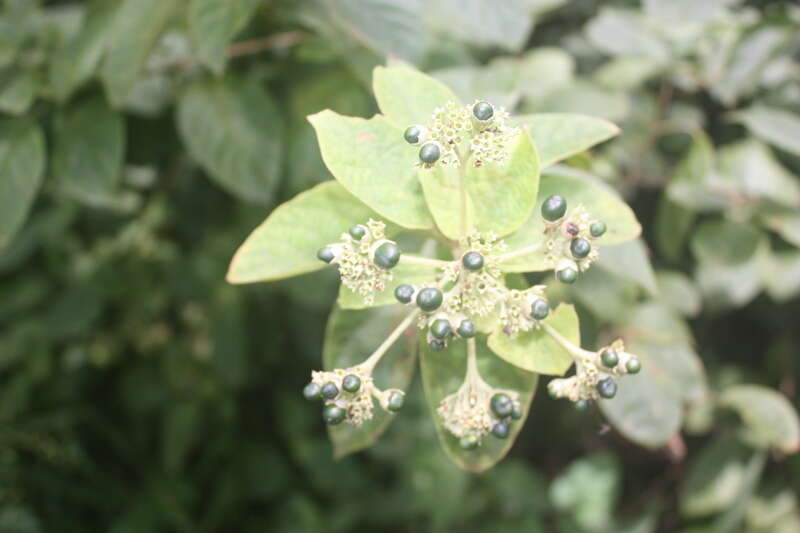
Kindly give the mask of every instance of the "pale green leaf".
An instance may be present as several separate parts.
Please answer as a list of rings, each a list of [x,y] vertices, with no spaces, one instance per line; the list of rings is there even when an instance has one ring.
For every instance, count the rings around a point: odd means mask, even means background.
[[[351,367],[363,362],[398,324],[408,312],[399,306],[359,311],[345,310],[336,308],[330,316],[326,330],[323,354],[323,365],[325,370]],[[416,330],[412,327],[407,334],[400,338],[385,354],[373,374],[376,386],[382,390],[393,388],[406,390],[412,378],[416,361],[417,339]],[[329,427],[328,431],[333,444],[335,457],[339,458],[372,445],[387,428],[396,415],[385,412],[376,402],[373,418],[357,428],[344,424]]]
[[[567,201],[569,209],[582,204],[592,217],[605,222],[607,229],[606,233],[595,241],[602,256],[604,245],[620,244],[636,238],[641,232],[641,227],[630,207],[610,187],[587,175],[564,168],[558,168],[542,175],[538,195],[532,215],[524,225],[506,240],[510,250],[520,249],[542,241],[544,226],[539,207],[546,198],[554,194],[561,194]],[[522,272],[548,270],[553,266],[547,264],[542,250],[501,263],[501,269],[512,272]]]
[[[739,190],[738,184],[727,176],[721,175],[716,171],[715,152],[710,140],[705,133],[699,131],[694,133],[692,145],[676,170],[667,190],[668,197],[682,207],[695,211],[708,211],[721,210],[727,207]]]
[[[513,390],[519,393],[523,413],[521,419],[512,421],[510,435],[505,439],[498,439],[490,435],[483,437],[481,445],[473,450],[464,450],[459,446],[458,439],[445,429],[436,410],[445,397],[457,391],[463,382],[466,371],[466,340],[451,340],[445,350],[438,352],[430,351],[424,335],[420,335],[421,369],[427,402],[431,412],[442,447],[449,458],[459,467],[474,472],[481,472],[490,468],[505,456],[513,444],[527,417],[538,380],[537,374],[524,371],[497,358],[487,347],[483,336],[476,337],[477,349],[477,365],[482,378],[492,387]]]
[[[373,72],[373,90],[381,112],[398,127],[404,129],[409,125],[418,124],[426,124],[431,121],[434,110],[450,102],[460,105],[458,98],[449,88],[433,78],[409,66],[402,64],[387,67],[377,66]]]
[[[542,328],[519,333],[514,339],[510,337],[499,327],[488,337],[488,346],[496,355],[508,362],[522,369],[543,374],[562,375],[569,369],[573,362],[572,356]],[[572,305],[562,304],[551,312],[545,323],[557,330],[560,334],[575,346],[580,346],[580,331],[578,317]]]
[[[431,0],[425,4],[425,13],[429,22],[435,29],[466,43],[483,48],[498,47],[514,52],[519,51],[525,44],[534,22],[525,0],[506,0],[499,2],[492,0],[473,0],[466,2],[459,0]]]
[[[420,285],[424,282],[430,282],[436,280],[438,270],[429,266],[412,264],[401,264],[392,269],[393,279],[387,283],[384,290],[374,295],[374,302],[370,305],[366,305],[363,296],[353,292],[344,285],[340,285],[338,300],[339,307],[343,309],[361,309],[398,303],[393,294],[395,289],[400,284]]]
[[[182,139],[191,155],[217,183],[243,200],[260,203],[269,203],[280,178],[283,124],[282,118],[272,97],[256,80],[227,77],[219,80],[196,82],[186,87],[178,102],[177,115],[178,128]]]
[[[446,168],[438,165],[431,169],[419,169],[419,177],[428,206],[440,231],[449,238],[457,239],[476,230],[483,232],[493,232],[499,236],[504,236],[514,231],[528,219],[533,208],[539,181],[539,168],[537,154],[529,135],[523,132],[511,147],[508,161],[503,165],[491,163],[475,167],[471,159],[459,168]],[[461,171],[466,185],[466,210],[461,204]],[[462,211],[466,219],[462,222]]]
[[[656,278],[658,287],[658,293],[662,302],[676,312],[686,316],[695,316],[700,310],[702,304],[700,295],[697,289],[689,278],[680,272],[674,271],[659,270],[656,274]]]
[[[640,298],[642,292],[635,282],[613,274],[601,266],[593,266],[581,274],[575,283],[568,288],[571,299],[586,307],[601,322],[616,322],[624,319]],[[567,286],[561,285],[566,290]]]
[[[658,295],[658,291],[655,276],[649,257],[649,252],[642,238],[638,238],[627,242],[615,245],[603,247],[598,261],[599,265],[618,276],[633,281],[643,288],[652,296]]]
[[[35,100],[36,94],[39,88],[39,83],[32,72],[19,72],[13,71],[10,79],[5,80],[5,83],[0,83],[0,112],[4,112],[13,115],[19,115],[27,111]]]
[[[800,421],[796,410],[785,396],[780,393],[765,387],[754,385],[734,385],[724,390],[719,397],[719,402],[721,406],[733,409],[740,415],[745,426],[745,435],[749,443],[761,447],[771,446],[785,453],[796,453],[800,447]]]
[[[381,215],[403,227],[415,229],[428,229],[434,225],[427,210],[418,179],[415,164],[418,159],[415,148],[403,141],[402,131],[380,115],[367,119],[342,116],[327,110],[308,117],[316,131],[323,160],[331,173],[347,190]]]
[[[747,451],[736,439],[720,438],[705,446],[690,462],[680,494],[680,502],[681,514],[688,517],[706,516],[720,512],[732,505],[744,482]]]
[[[700,225],[691,240],[691,248],[695,256],[699,261],[716,265],[734,265],[741,264],[747,261],[755,254],[762,234],[749,224],[722,219],[708,221]]]
[[[719,171],[726,179],[737,183],[744,195],[761,199],[768,199],[779,204],[794,208],[800,207],[800,182],[776,159],[767,146],[753,139],[729,145],[719,150]]]
[[[764,255],[759,265],[762,280],[766,291],[773,300],[780,303],[790,300],[800,294],[800,251],[794,250],[774,252]]]
[[[26,122],[0,121],[0,248],[5,247],[11,240],[24,223],[38,192],[44,176],[46,152],[44,136],[39,127]]]
[[[663,61],[668,58],[669,51],[666,44],[657,38],[654,28],[648,26],[648,21],[637,11],[607,7],[602,9],[598,15],[587,24],[586,31],[587,37],[597,48],[611,55],[632,56],[647,56],[653,61]]]
[[[612,121],[624,120],[630,112],[630,107],[629,97],[622,91],[608,89],[584,80],[577,80],[572,83],[550,92],[545,96],[537,100],[526,101],[521,108],[522,112],[528,113],[553,112],[582,114]]]
[[[338,182],[330,181],[318,185],[276,208],[264,222],[252,232],[235,254],[230,265],[227,278],[230,283],[247,283],[280,279],[320,269],[327,266],[316,258],[317,251],[325,245],[339,241],[341,234],[354,224],[363,223],[372,217],[378,218],[376,214],[350,194]]]
[[[660,197],[656,212],[655,231],[655,239],[658,249],[665,258],[673,262],[679,261],[686,243],[687,238],[696,218],[694,211],[685,208],[673,201],[666,193]]]
[[[101,77],[113,105],[118,106],[123,104],[139,78],[149,57],[150,53],[165,29],[184,2],[178,0],[124,0],[116,11],[109,29],[108,45],[101,69]]]
[[[761,105],[757,105],[736,113],[736,117],[745,124],[753,134],[766,142],[796,155],[800,155],[800,117],[787,110],[771,108]]]
[[[260,0],[191,0],[188,13],[190,37],[199,59],[215,73],[220,75],[224,70],[227,57],[227,47],[231,40],[248,22],[260,4]]]
[[[513,117],[512,123],[527,128],[533,139],[540,159],[541,168],[545,168],[574,154],[579,153],[618,134],[620,129],[612,123],[602,119],[591,116],[567,113],[543,113]]]
[[[616,457],[607,452],[592,455],[575,460],[555,478],[550,486],[550,496],[556,508],[573,516],[578,525],[585,531],[607,531],[615,528],[611,526],[612,512],[621,489],[621,467]]]

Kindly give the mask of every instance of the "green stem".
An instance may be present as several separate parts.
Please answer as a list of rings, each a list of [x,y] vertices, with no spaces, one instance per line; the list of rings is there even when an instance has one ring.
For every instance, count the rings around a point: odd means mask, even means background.
[[[364,368],[367,374],[371,374],[373,369],[388,350],[406,330],[413,322],[419,314],[420,310],[416,309],[405,318],[389,335],[384,341],[369,357],[365,362],[359,365]]]
[[[440,268],[445,268],[449,266],[454,262],[429,258],[426,257],[414,256],[403,254],[400,259],[400,264],[410,264],[425,265],[432,266]]]
[[[576,346],[564,337],[554,328],[548,324],[543,322],[541,324],[546,333],[547,333],[571,355],[577,362],[584,359],[590,359],[594,358],[594,353]]]
[[[458,149],[456,146],[455,150],[459,160],[458,170],[459,174],[460,209],[460,221],[461,233],[463,237],[466,237],[468,233],[467,216],[467,195],[466,184],[465,165],[469,157],[469,151],[463,159]]]

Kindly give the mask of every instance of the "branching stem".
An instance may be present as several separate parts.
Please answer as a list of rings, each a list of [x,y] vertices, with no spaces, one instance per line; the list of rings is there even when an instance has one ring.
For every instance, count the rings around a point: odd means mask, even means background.
[[[416,309],[402,320],[402,322],[394,329],[384,341],[369,357],[365,362],[360,365],[370,375],[373,369],[388,350],[409,327],[420,313],[420,309]]]

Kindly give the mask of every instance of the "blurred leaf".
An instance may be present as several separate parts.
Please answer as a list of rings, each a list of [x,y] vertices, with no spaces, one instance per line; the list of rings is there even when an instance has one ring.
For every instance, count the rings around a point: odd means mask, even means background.
[[[800,294],[800,251],[793,250],[782,252],[773,252],[765,254],[759,265],[764,286],[771,299],[779,303],[785,302]]]
[[[342,233],[355,223],[362,223],[372,217],[376,217],[375,213],[347,192],[338,182],[330,181],[318,185],[276,208],[264,222],[254,230],[237,251],[230,264],[227,278],[230,283],[247,283],[280,279],[320,269],[327,265],[316,258],[317,251],[325,245],[338,241]]]
[[[564,167],[558,167],[542,175],[538,195],[533,212],[529,220],[518,230],[506,239],[510,251],[525,247],[540,240],[544,230],[544,223],[540,213],[539,207],[546,198],[554,194],[560,194],[568,201],[568,208],[583,205],[592,216],[607,223],[607,231],[603,236],[595,241],[600,247],[601,256],[603,245],[619,244],[635,238],[640,234],[641,228],[632,211],[610,187],[587,175]],[[543,252],[537,252],[502,263],[503,270],[511,272],[522,272],[548,270],[553,267],[546,263]]]
[[[610,321],[615,322],[622,320],[638,301],[641,291],[635,282],[612,273],[600,265],[596,265],[582,273],[570,288],[570,294],[571,298],[590,310],[599,321],[606,322]]]
[[[668,194],[664,194],[660,198],[656,213],[655,229],[657,249],[672,262],[677,262],[681,256],[685,245],[686,239],[694,223],[696,216],[694,212],[685,208],[671,200]]]
[[[224,71],[227,55],[227,47],[231,40],[248,22],[255,12],[261,2],[260,0],[228,0],[221,2],[214,0],[191,0],[188,14],[190,35],[199,59],[218,75]]]
[[[401,264],[392,269],[392,280],[387,283],[385,290],[375,294],[373,304],[369,306],[365,304],[362,296],[353,292],[344,285],[340,285],[337,303],[341,309],[364,309],[398,303],[393,293],[395,289],[400,284],[420,285],[424,282],[428,282],[437,278],[437,269],[423,265],[413,265]]]
[[[373,88],[379,107],[387,119],[403,130],[412,124],[426,124],[430,122],[435,109],[443,106],[449,102],[459,105],[459,100],[450,89],[435,79],[405,64],[398,64],[387,67],[377,66],[373,72]]]
[[[185,463],[188,452],[198,436],[203,413],[199,404],[188,402],[181,402],[171,406],[165,414],[162,427],[162,459],[165,470],[174,475],[180,473]]]
[[[330,316],[326,331],[322,366],[329,371],[339,368],[348,368],[363,362],[409,312],[400,305],[360,311],[349,311],[336,308]],[[416,361],[417,332],[413,326],[388,350],[374,372],[375,385],[382,390],[393,388],[406,390],[412,378]],[[334,457],[339,458],[371,446],[387,428],[396,415],[385,412],[380,406],[376,405],[373,411],[375,417],[358,428],[346,425],[332,426],[328,429],[334,448]]]
[[[43,134],[38,126],[25,122],[0,121],[0,248],[6,247],[24,223],[35,199],[42,181],[46,163],[45,143]]]
[[[0,82],[0,111],[13,115],[19,115],[26,112],[30,107],[34,101],[40,84],[32,72],[14,72],[10,78]]]
[[[477,168],[471,159],[458,169],[438,165],[431,169],[419,169],[418,174],[427,204],[439,230],[447,237],[457,239],[476,230],[483,233],[492,232],[501,237],[514,231],[528,219],[533,208],[539,183],[539,163],[536,150],[529,135],[523,131],[509,149],[509,159],[505,164],[485,163]],[[462,172],[466,191],[464,221],[462,226],[462,207],[460,203]]]
[[[38,533],[42,531],[40,520],[31,510],[25,507],[21,507],[11,504],[5,504],[0,510],[0,531],[7,533]]]
[[[720,266],[741,264],[747,262],[756,252],[761,236],[760,232],[748,224],[722,219],[724,220],[711,220],[700,225],[691,240],[691,248],[696,258],[701,262]]]
[[[308,117],[317,133],[323,160],[330,171],[345,188],[381,215],[406,228],[425,229],[432,227],[433,223],[427,210],[414,164],[417,159],[416,150],[402,140],[402,132],[382,116],[376,116],[368,120],[342,116],[327,110]]]
[[[719,438],[703,448],[698,454],[692,458],[680,494],[680,502],[681,514],[688,517],[708,516],[724,510],[733,504],[743,485],[745,474],[746,449],[734,438]]]
[[[669,307],[676,312],[689,317],[697,315],[701,308],[701,299],[700,295],[690,279],[680,272],[660,270],[656,273],[656,277],[658,288],[658,293],[662,301]]]
[[[577,524],[585,531],[609,531],[612,519],[612,512],[620,491],[620,466],[615,457],[607,453],[599,453],[572,462],[550,485],[550,498],[559,510],[572,514]]]
[[[443,427],[437,409],[441,401],[447,396],[457,391],[463,382],[466,371],[466,340],[452,340],[444,351],[436,352],[430,351],[424,335],[420,335],[421,370],[427,403],[434,421],[441,445],[449,458],[459,467],[474,472],[481,472],[490,468],[505,456],[513,444],[527,417],[538,380],[538,375],[520,369],[501,360],[490,351],[483,336],[476,337],[478,369],[483,380],[494,388],[513,390],[519,393],[519,401],[522,407],[522,417],[511,424],[511,431],[507,439],[499,439],[487,434],[477,449],[465,450],[459,446],[459,440]]]
[[[742,188],[744,193],[755,198],[767,198],[780,204],[796,208],[800,206],[800,182],[778,162],[767,147],[759,142],[753,139],[725,146],[719,152],[719,169],[726,179],[734,180]]]
[[[755,105],[747,109],[736,113],[735,117],[744,123],[753,134],[764,141],[796,155],[800,155],[800,117],[786,110],[770,108],[762,105]]]
[[[643,239],[639,238],[620,244],[602,247],[598,264],[620,277],[634,281],[650,294],[654,296],[658,294],[658,289],[653,268],[650,262],[649,253]]]
[[[563,113],[545,113],[519,116],[512,118],[512,123],[527,128],[534,140],[541,162],[541,167],[545,168],[574,154],[582,152],[618,134],[619,128],[605,120],[583,115]]]
[[[572,84],[559,88],[536,102],[531,101],[522,106],[522,111],[526,113],[548,112],[573,113],[591,116],[612,121],[617,121],[626,118],[630,111],[630,104],[628,98],[623,92],[610,90],[582,80],[578,80]]]
[[[516,338],[511,338],[499,327],[488,337],[488,346],[496,355],[519,368],[532,372],[554,375],[563,375],[573,364],[572,356],[543,329],[535,329],[525,332],[520,332]],[[569,341],[576,346],[580,346],[580,331],[578,317],[573,306],[566,304],[560,304],[544,322],[556,330]]]
[[[177,110],[177,124],[183,141],[193,158],[200,163],[212,179],[224,188],[244,201],[267,203],[271,200],[280,178],[282,146],[283,121],[275,102],[257,81],[227,77],[220,80],[194,83],[186,87],[179,100]]]
[[[116,193],[121,174],[125,147],[125,129],[122,115],[110,109],[102,97],[95,97],[66,108],[59,117],[56,125],[52,172],[70,195],[79,199],[89,205],[101,206]]]
[[[758,447],[771,446],[787,454],[797,452],[800,447],[800,421],[796,410],[784,395],[765,387],[754,385],[735,385],[724,389],[719,398],[719,404],[724,407],[730,408],[738,412],[745,426],[745,435],[749,443]]]
[[[484,48],[497,47],[514,52],[519,51],[524,45],[533,25],[533,18],[525,4],[526,0],[507,0],[503,2],[494,2],[490,0],[474,0],[467,2],[456,0],[434,0],[426,4],[425,14],[427,19],[435,29],[475,46]]]
[[[731,177],[718,175],[715,168],[715,156],[714,149],[708,136],[701,131],[693,133],[693,142],[688,152],[677,168],[667,188],[667,194],[670,200],[683,207],[693,211],[722,210],[730,204],[733,196],[738,193],[739,188]]]
[[[624,90],[631,91],[638,88],[647,80],[655,75],[661,70],[662,66],[646,57],[638,56],[622,56],[614,58],[610,61],[603,64],[594,74],[594,79],[603,86],[613,90]]]
[[[114,106],[122,105],[135,85],[145,65],[154,46],[182,3],[178,0],[124,0],[115,13],[109,29],[108,45],[101,70],[101,77],[108,93],[109,99]],[[84,45],[88,48],[102,46],[99,42]],[[98,42],[103,36],[97,36]]]
[[[587,36],[594,46],[611,55],[634,56],[647,56],[652,61],[657,62],[664,61],[668,55],[668,50],[665,44],[657,38],[654,29],[642,15],[636,11],[605,7],[600,12],[586,27]]]

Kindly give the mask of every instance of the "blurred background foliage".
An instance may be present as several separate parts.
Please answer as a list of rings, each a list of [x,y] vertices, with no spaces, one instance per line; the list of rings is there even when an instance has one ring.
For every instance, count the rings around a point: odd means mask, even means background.
[[[798,432],[795,410],[800,346],[800,8],[793,2],[718,0],[573,1],[555,0],[100,0],[91,2],[1,0],[0,25],[0,532],[386,531],[790,533],[800,532]],[[436,75],[466,100],[480,96],[519,112],[573,111],[608,118],[624,129],[619,137],[566,163],[601,178],[624,194],[646,229],[641,241],[603,250],[603,261],[562,297],[578,302],[586,347],[621,333],[645,360],[646,373],[601,409],[579,412],[539,391],[526,426],[508,458],[483,475],[456,470],[440,450],[416,380],[406,408],[374,448],[335,462],[319,414],[299,394],[311,368],[319,368],[325,319],[335,299],[337,280],[331,271],[267,285],[231,287],[223,279],[234,249],[275,205],[328,178],[306,115],[326,108],[363,117],[377,111],[368,87],[371,69],[393,55]]]

